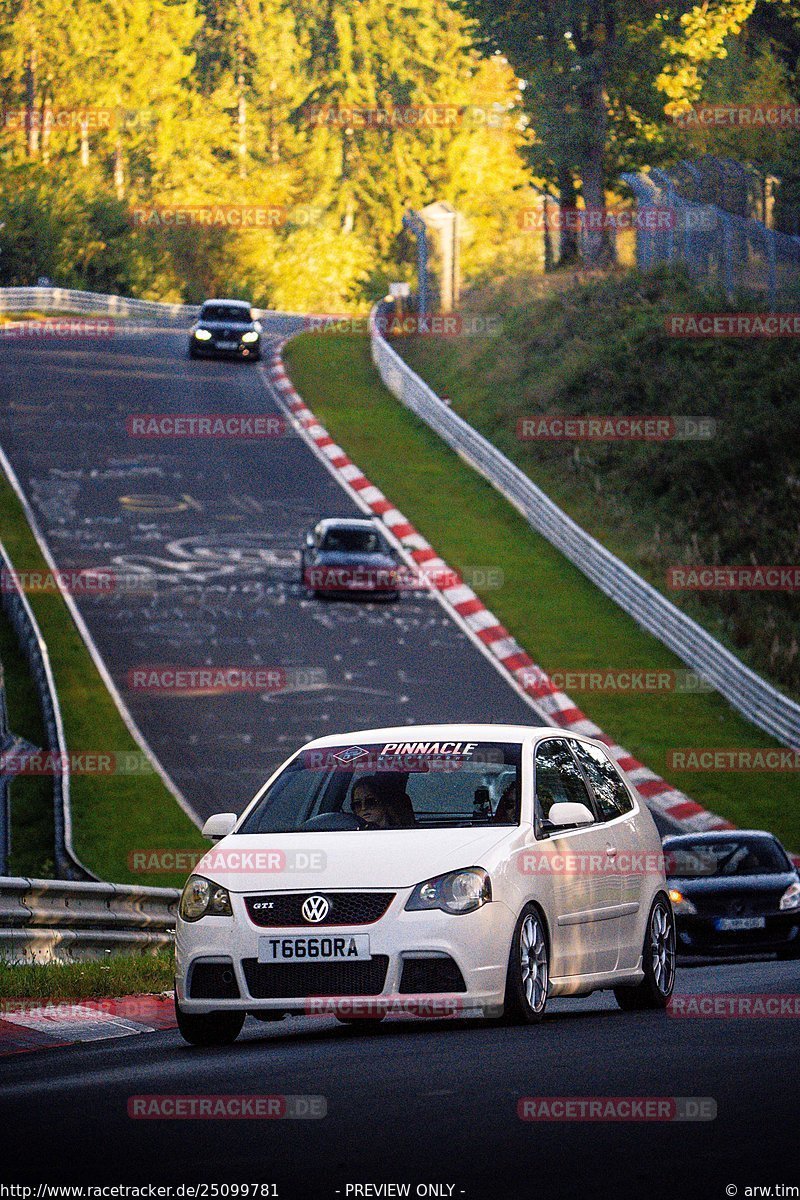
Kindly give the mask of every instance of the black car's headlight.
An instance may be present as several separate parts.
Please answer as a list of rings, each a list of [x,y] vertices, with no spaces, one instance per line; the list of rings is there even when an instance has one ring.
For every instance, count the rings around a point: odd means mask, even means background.
[[[188,922],[196,921],[205,916],[232,916],[232,911],[229,893],[225,888],[202,877],[192,875],[186,882],[179,903],[179,913],[182,919]]]
[[[467,913],[477,909],[492,899],[491,882],[488,873],[481,868],[471,867],[432,878],[417,885],[405,905],[406,911],[418,911],[438,909],[451,914]]]
[[[670,888],[669,895],[674,911],[681,915],[696,915],[697,909],[693,902],[678,889]]]
[[[203,328],[198,328],[194,333],[195,340],[204,341],[210,340],[212,336],[211,332]]]
[[[783,911],[792,911],[800,908],[800,883],[794,881],[786,890],[781,897],[779,907]]]
[[[243,343],[251,344],[257,341],[259,337],[258,332],[252,330],[244,333],[241,339]]]

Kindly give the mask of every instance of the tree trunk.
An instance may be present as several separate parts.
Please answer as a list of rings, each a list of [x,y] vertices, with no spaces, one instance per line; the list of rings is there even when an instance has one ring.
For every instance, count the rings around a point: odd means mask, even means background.
[[[26,109],[25,120],[27,151],[29,157],[37,157],[39,150],[39,131],[38,116],[36,107],[37,89],[37,76],[38,54],[35,48],[30,49],[26,72]]]
[[[577,262],[580,256],[577,231],[573,222],[562,217],[560,224],[559,257],[559,265],[571,265]],[[568,165],[562,163],[558,168],[557,178],[562,214],[566,210],[575,213],[577,194],[572,172]]]
[[[582,89],[580,95],[583,126],[587,136],[584,149],[579,162],[584,202],[588,210],[605,214],[605,151],[607,135],[607,119],[606,96],[602,78],[598,76]],[[583,239],[583,254],[587,266],[596,268],[616,262],[616,246],[603,219],[599,230],[587,229]]]
[[[81,118],[80,127],[80,162],[82,167],[86,169],[89,165],[89,159],[88,120],[85,116]]]
[[[114,159],[114,184],[116,195],[119,200],[123,200],[125,195],[125,188],[122,146],[119,138],[115,144]]]

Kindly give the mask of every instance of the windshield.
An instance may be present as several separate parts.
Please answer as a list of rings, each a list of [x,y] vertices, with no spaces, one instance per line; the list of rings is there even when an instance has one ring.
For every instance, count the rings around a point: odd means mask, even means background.
[[[249,307],[242,305],[207,304],[202,307],[199,319],[203,321],[211,321],[235,323],[251,323],[253,318]]]
[[[237,832],[249,834],[299,831],[458,828],[519,824],[519,798],[520,744],[507,744],[446,741],[357,745],[349,744],[302,752],[267,789]]]
[[[718,842],[686,842],[666,848],[667,874],[672,877],[693,878],[781,873],[790,870],[790,865],[781,847],[771,839],[761,838],[722,839]]]
[[[383,548],[379,537],[377,533],[368,529],[348,528],[336,528],[327,530],[322,541],[320,549],[325,552],[339,552],[372,554],[380,552]]]

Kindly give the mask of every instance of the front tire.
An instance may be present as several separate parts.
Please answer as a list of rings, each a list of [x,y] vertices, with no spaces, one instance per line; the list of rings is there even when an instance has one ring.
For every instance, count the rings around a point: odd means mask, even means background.
[[[638,985],[613,989],[618,1006],[625,1011],[657,1010],[666,1008],[673,990],[676,971],[676,948],[674,915],[668,899],[663,895],[658,895],[653,903],[648,920],[642,955],[644,978]]]
[[[540,910],[530,903],[523,910],[517,923],[512,941],[507,974],[503,1021],[514,1024],[535,1024],[542,1020],[547,1002],[549,985],[549,951],[544,921]]]
[[[240,1033],[245,1019],[245,1013],[225,1010],[203,1014],[188,1013],[181,1009],[176,996],[175,1001],[175,1009],[178,1028],[181,1035],[188,1044],[196,1046],[212,1046],[232,1044]]]

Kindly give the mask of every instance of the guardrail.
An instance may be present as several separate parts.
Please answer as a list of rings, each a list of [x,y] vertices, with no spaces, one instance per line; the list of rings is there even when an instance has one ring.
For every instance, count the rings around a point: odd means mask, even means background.
[[[518,509],[532,527],[558,549],[603,592],[714,687],[744,717],[791,749],[800,748],[800,706],[753,671],[717,640],[579,526],[498,449],[442,401],[387,342],[380,332],[373,308],[370,337],[373,360],[387,389],[436,433]]]
[[[139,321],[143,323],[161,325],[190,324],[199,314],[200,306],[146,300],[54,287],[32,287],[28,288],[0,288],[0,313],[48,311],[52,312],[100,315],[114,319]],[[297,315],[273,310],[253,309],[255,314],[269,332],[278,335],[287,335],[293,332],[302,321]]]
[[[35,685],[47,738],[47,748],[54,759],[53,788],[54,840],[54,862],[57,875],[69,879],[93,880],[97,878],[78,858],[73,847],[70,796],[70,780],[67,749],[58,697],[46,645],[28,600],[20,585],[9,556],[0,541],[0,570],[2,574],[0,602],[11,623]]]
[[[0,878],[0,959],[7,961],[70,961],[105,957],[110,953],[147,953],[173,945],[175,920],[180,893],[177,889],[141,887],[95,882],[74,882],[30,879],[25,877]]]

